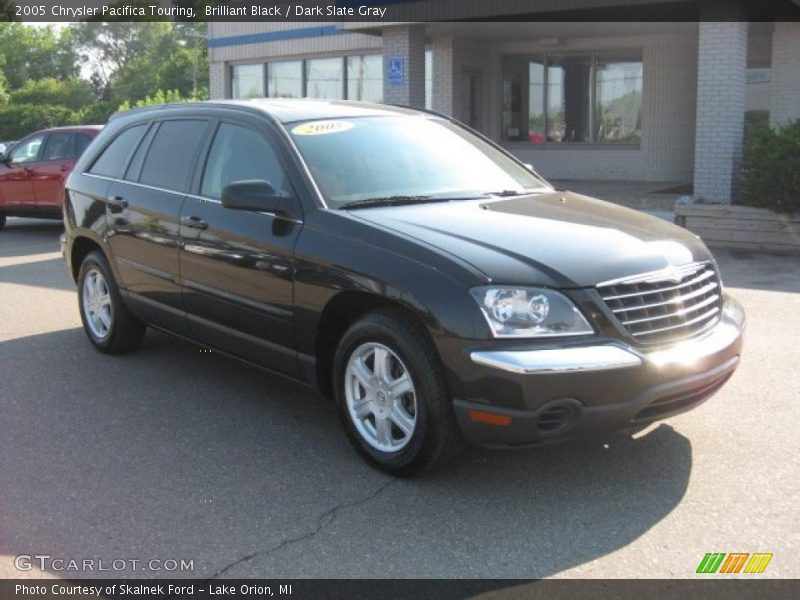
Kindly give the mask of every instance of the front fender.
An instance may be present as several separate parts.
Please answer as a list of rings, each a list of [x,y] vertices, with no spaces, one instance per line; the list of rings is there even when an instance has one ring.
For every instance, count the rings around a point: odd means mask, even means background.
[[[478,274],[429,248],[391,232],[376,230],[373,226],[325,211],[316,211],[309,214],[295,249],[295,300],[298,352],[310,355],[314,353],[320,317],[328,304],[338,294],[355,291],[374,295],[411,310],[425,326],[435,343],[451,337],[473,338],[482,322],[479,310],[469,293],[469,287],[482,282]]]

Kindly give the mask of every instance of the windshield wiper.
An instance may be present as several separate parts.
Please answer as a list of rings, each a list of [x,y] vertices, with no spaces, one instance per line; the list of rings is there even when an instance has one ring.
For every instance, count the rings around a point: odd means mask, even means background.
[[[527,192],[516,191],[516,190],[507,189],[499,191],[491,192],[485,192],[484,194],[488,196],[507,197],[511,197],[521,195]]]
[[[352,209],[404,205],[434,202],[444,202],[450,199],[446,197],[442,197],[423,195],[395,195],[393,196],[370,198],[348,202],[338,207],[341,209]]]

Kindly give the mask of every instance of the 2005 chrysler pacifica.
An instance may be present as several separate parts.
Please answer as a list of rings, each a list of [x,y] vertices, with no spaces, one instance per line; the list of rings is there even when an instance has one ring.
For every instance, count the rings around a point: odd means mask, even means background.
[[[66,185],[64,255],[78,286],[78,301],[86,333],[96,348],[111,354],[134,350],[150,325],[317,387],[336,401],[345,429],[355,447],[370,461],[398,475],[412,475],[455,453],[464,439],[488,446],[516,446],[640,429],[653,421],[692,408],[718,390],[737,368],[744,317],[739,305],[724,293],[713,256],[695,235],[659,219],[581,195],[558,191],[500,147],[446,117],[409,109],[356,103],[303,100],[263,100],[200,103],[135,110],[115,116],[78,162]]]

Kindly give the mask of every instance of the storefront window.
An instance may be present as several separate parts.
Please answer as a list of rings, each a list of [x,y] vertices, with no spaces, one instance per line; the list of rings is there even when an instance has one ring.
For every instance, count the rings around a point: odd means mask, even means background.
[[[596,68],[595,116],[594,123],[596,141],[611,143],[639,143],[641,139],[642,61],[609,58],[605,60],[602,56],[597,56]]]
[[[533,142],[540,143],[545,141],[546,137],[545,108],[544,104],[545,98],[544,87],[545,83],[544,72],[545,67],[542,61],[530,61],[529,66],[528,123],[528,140]]]
[[[379,103],[383,102],[383,57],[379,55],[366,55],[364,56],[351,56],[347,58],[347,99],[354,100]]]
[[[344,91],[343,78],[343,60],[340,56],[336,58],[315,59],[306,61],[306,96],[313,98],[328,99],[342,99]]]
[[[273,98],[294,98],[345,99],[378,103],[383,103],[383,56],[378,54],[368,54],[304,60],[271,62],[257,65],[237,65],[232,67],[232,98],[268,97]],[[430,57],[426,57],[426,98],[429,94]]]
[[[290,62],[281,62],[269,63],[267,68],[268,78],[268,96],[279,98],[300,98],[303,96],[302,81],[302,61],[292,61]]]
[[[629,53],[569,55],[549,55],[535,58],[523,57],[505,57],[503,68],[503,140],[508,141],[525,141],[533,143],[605,143],[638,144],[641,138],[642,61],[640,52]]]
[[[235,65],[232,69],[232,98],[241,99],[260,97],[264,97],[264,67],[262,63],[255,65]]]

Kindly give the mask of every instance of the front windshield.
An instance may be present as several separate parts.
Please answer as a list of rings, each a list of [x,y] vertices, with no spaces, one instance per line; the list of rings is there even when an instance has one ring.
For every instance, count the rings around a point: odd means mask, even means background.
[[[459,198],[474,197],[489,193],[521,193],[526,191],[547,189],[547,184],[531,172],[473,134],[443,119],[424,116],[414,117],[389,116],[323,120],[292,123],[287,128],[310,170],[329,207],[339,208],[349,203],[372,199],[410,197]]]

